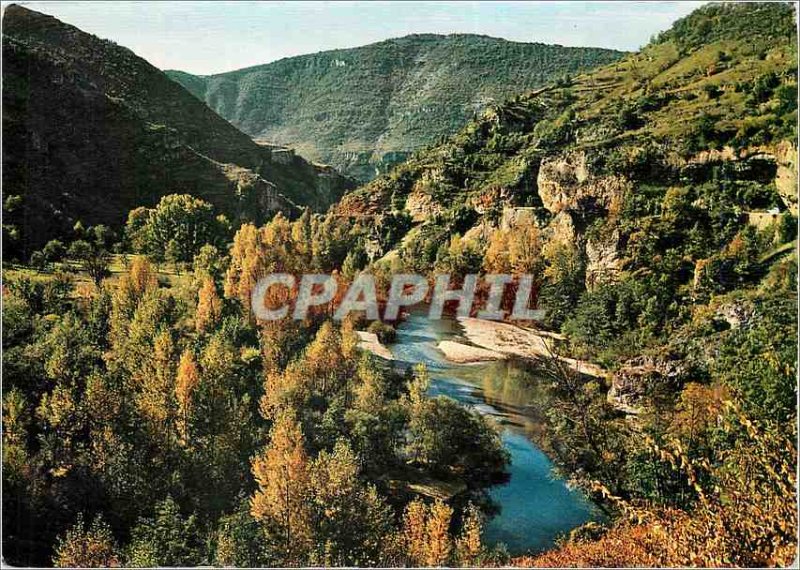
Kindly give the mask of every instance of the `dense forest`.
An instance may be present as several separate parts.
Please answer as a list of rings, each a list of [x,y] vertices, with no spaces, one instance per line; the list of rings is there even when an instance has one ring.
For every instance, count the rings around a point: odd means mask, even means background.
[[[564,75],[578,73],[619,59],[622,53],[612,50],[516,42],[469,34],[417,34],[350,49],[343,49],[287,58],[263,65],[207,76],[197,76],[176,70],[165,73],[243,131],[255,138],[293,147],[305,158],[331,165],[341,172],[365,182],[401,162],[417,149],[458,131],[467,120],[490,104],[502,101],[527,89],[541,87]]]
[[[636,54],[492,105],[458,132],[416,152],[386,174],[348,193],[325,213],[299,207],[263,220],[239,220],[205,194],[161,189],[156,200],[129,205],[120,224],[81,219],[28,253],[3,259],[3,557],[9,564],[72,567],[99,566],[771,566],[791,564],[797,553],[797,131],[797,62],[794,8],[786,3],[707,5],[674,25]],[[319,306],[306,320],[255,321],[250,299],[258,278],[272,272],[336,274],[343,286],[367,272],[384,286],[394,274],[531,274],[545,319],[528,327],[564,339],[557,355],[521,365],[520,383],[542,387],[541,426],[532,437],[570,480],[604,512],[603,519],[578,527],[546,551],[517,556],[484,539],[484,530],[498,510],[490,491],[509,479],[510,458],[495,421],[445,396],[430,396],[431,373],[423,366],[400,369],[362,349],[358,332],[369,330],[390,347],[398,324],[356,315],[337,323],[329,306]],[[587,377],[564,365],[570,359],[590,362],[602,372]],[[4,193],[4,208],[13,210],[24,197]],[[284,302],[290,292],[280,289],[268,301]]]

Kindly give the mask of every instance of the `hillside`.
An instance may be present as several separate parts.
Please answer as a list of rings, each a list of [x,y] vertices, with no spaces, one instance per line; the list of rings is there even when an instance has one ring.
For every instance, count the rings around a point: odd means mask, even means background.
[[[5,9],[3,23],[4,197],[22,196],[22,204],[7,208],[4,217],[6,251],[22,254],[71,228],[75,223],[121,225],[131,208],[154,205],[162,195],[185,192],[207,199],[232,219],[259,221],[277,209],[293,212],[301,204],[324,210],[348,188],[350,183],[328,168],[311,165],[286,149],[262,147],[234,128],[151,65],[126,49],[85,33],[54,18],[12,4]]]
[[[344,197],[333,211],[364,230],[363,254],[374,273],[532,273],[536,278],[538,307],[547,313],[541,325],[568,338],[565,354],[603,366],[607,377],[582,384],[555,373],[557,395],[542,444],[565,472],[575,474],[593,498],[608,507],[619,523],[598,543],[604,532],[589,528],[560,550],[515,561],[528,566],[759,566],[790,563],[796,546],[793,476],[757,484],[764,494],[753,494],[740,473],[764,472],[769,461],[792,473],[795,467],[797,259],[797,62],[794,8],[787,4],[711,4],[692,13],[639,52],[598,70],[490,107],[457,134],[416,154],[392,171]],[[747,453],[754,440],[775,452]]]
[[[339,213],[358,217],[408,214],[414,221],[416,234],[426,227],[447,228],[446,220],[466,215],[465,230],[521,216],[533,216],[544,229],[562,221],[576,222],[582,239],[589,224],[607,224],[613,230],[632,206],[658,213],[666,189],[723,178],[732,186],[720,183],[739,212],[777,207],[797,213],[794,179],[796,57],[791,12],[785,4],[713,7],[697,12],[639,52],[593,72],[574,77],[568,85],[557,84],[526,92],[501,104],[492,105],[455,135],[419,151],[389,173],[347,195],[337,207]],[[759,191],[743,188],[750,183],[763,186]]]
[[[513,42],[484,36],[458,34],[445,36],[429,34],[408,36],[352,49],[342,49],[283,59],[269,64],[203,77],[176,71],[166,73],[247,134],[255,138],[296,148],[303,157],[329,164],[343,172],[366,181],[404,159],[414,150],[456,132],[464,123],[489,104],[555,80],[619,59],[622,53],[611,50]]]

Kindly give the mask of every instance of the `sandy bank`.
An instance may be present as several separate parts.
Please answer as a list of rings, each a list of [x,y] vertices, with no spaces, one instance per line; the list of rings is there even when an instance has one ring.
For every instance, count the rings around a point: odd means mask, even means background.
[[[393,360],[393,356],[387,347],[380,342],[376,334],[363,331],[356,331],[356,333],[359,337],[359,348],[368,351],[381,358],[388,360]]]
[[[441,341],[436,347],[443,352],[448,361],[461,364],[500,360],[507,358],[505,354],[495,351],[468,345],[452,341]]]
[[[458,318],[459,323],[463,326],[465,335],[471,343],[488,351],[528,359],[543,360],[556,358],[571,369],[590,376],[599,377],[607,377],[607,371],[594,364],[563,356],[557,356],[559,342],[566,339],[561,335],[532,329],[502,322],[490,321],[474,318]]]

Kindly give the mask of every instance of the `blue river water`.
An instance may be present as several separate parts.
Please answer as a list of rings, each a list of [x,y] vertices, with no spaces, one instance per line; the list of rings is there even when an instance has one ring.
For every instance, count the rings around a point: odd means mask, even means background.
[[[579,492],[568,487],[565,481],[554,474],[552,461],[530,440],[539,423],[531,412],[539,393],[514,362],[497,362],[462,365],[448,363],[436,346],[442,340],[457,339],[461,329],[456,322],[446,319],[430,321],[425,313],[414,311],[398,328],[397,341],[389,347],[396,359],[407,364],[425,363],[431,376],[430,396],[446,395],[495,419],[502,427],[502,439],[511,456],[510,479],[507,484],[495,486],[489,493],[502,510],[488,523],[483,539],[490,545],[504,543],[512,555],[541,551],[553,545],[555,539],[586,522],[600,518],[597,508]]]

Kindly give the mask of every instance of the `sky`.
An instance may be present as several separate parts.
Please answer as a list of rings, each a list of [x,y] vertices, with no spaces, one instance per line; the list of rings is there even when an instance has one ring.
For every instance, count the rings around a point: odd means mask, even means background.
[[[476,33],[516,41],[635,50],[647,43],[653,35],[669,27],[675,20],[688,14],[705,2],[539,2],[511,1],[414,2],[364,1],[332,2],[281,2],[165,1],[91,2],[63,0],[58,2],[16,1],[28,8],[52,15],[85,31],[127,47],[160,69],[178,69],[196,74],[207,75],[265,63],[286,57],[331,49],[353,47],[414,33]]]

